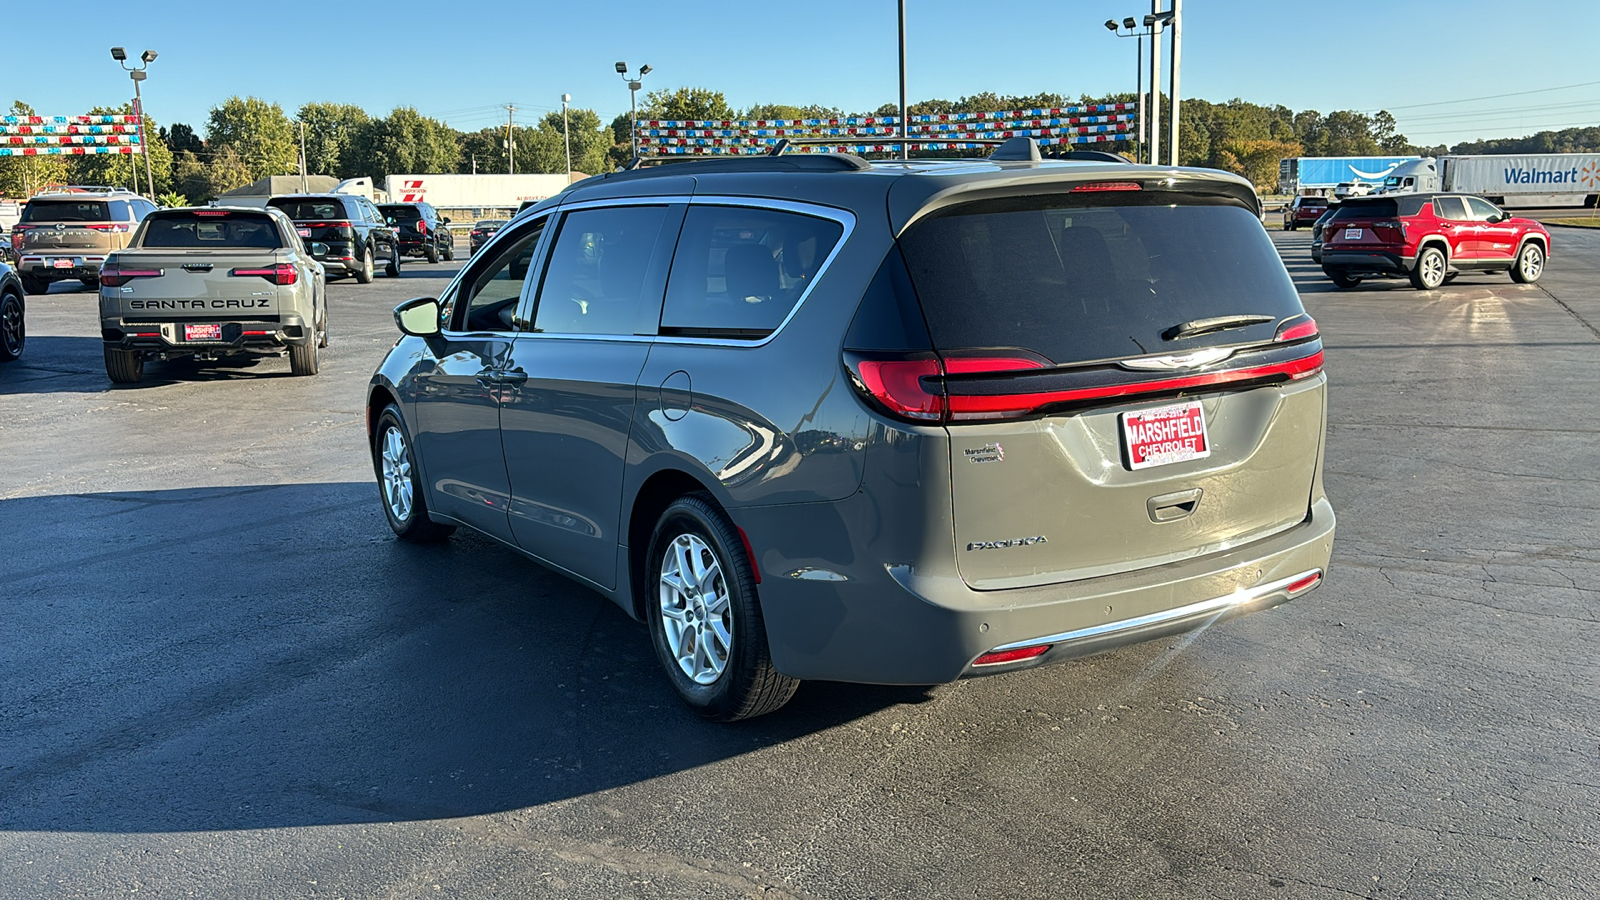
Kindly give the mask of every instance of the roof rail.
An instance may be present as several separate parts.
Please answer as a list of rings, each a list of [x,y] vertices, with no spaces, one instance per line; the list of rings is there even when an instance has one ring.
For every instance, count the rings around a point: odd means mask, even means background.
[[[844,172],[871,169],[871,164],[855,155],[834,153],[780,156],[770,153],[762,155],[730,156],[636,157],[621,170],[608,174],[607,178],[626,177],[646,177],[713,172]]]
[[[1106,151],[1073,149],[1075,150],[1065,150],[1047,154],[1047,159],[1094,162],[1113,162],[1127,164],[1134,164],[1124,156]]]

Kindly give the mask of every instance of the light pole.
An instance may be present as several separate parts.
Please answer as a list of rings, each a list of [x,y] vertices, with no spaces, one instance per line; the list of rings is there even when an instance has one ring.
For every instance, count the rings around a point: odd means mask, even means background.
[[[146,138],[145,120],[140,89],[140,84],[146,77],[145,68],[158,57],[157,51],[146,49],[141,56],[141,64],[131,68],[127,63],[127,55],[123,47],[112,47],[111,52],[113,59],[119,62],[124,70],[128,71],[135,86],[135,114],[139,116],[138,128],[142,153],[144,157],[147,177],[147,186],[151,200],[155,196],[152,170]]]
[[[1170,160],[1169,164],[1175,167],[1179,165],[1179,77],[1181,66],[1182,0],[1171,0],[1172,57],[1171,61],[1169,98],[1170,106],[1170,134],[1168,143]]]
[[[899,71],[899,80],[900,156],[904,161],[909,159],[907,94],[906,87],[906,41],[905,18],[905,0],[900,0],[898,5]]]
[[[1158,10],[1162,0],[1152,0],[1152,13],[1143,17],[1143,23],[1152,33],[1150,119],[1149,162],[1153,165],[1159,164],[1160,134],[1160,34],[1163,26],[1171,22],[1174,16],[1174,12]]]
[[[628,64],[623,61],[617,61],[615,65],[615,71],[627,82],[630,93],[631,116],[630,123],[630,130],[633,155],[636,159],[639,155],[637,132],[637,117],[636,94],[642,87],[642,78],[650,73],[652,69],[648,64],[642,65],[636,77],[628,76]]]
[[[563,106],[563,131],[565,143],[567,173],[569,185],[572,170],[570,141],[570,133],[568,117],[568,105],[571,99],[571,95],[564,93],[561,98]]]
[[[1104,23],[1106,28],[1118,37],[1127,37],[1132,36],[1136,38],[1136,113],[1138,128],[1139,151],[1135,153],[1136,160],[1147,149],[1144,95],[1142,86],[1143,68],[1142,44],[1144,36],[1152,34],[1150,30],[1138,30],[1136,20],[1132,17],[1126,17],[1120,23],[1109,19]],[[1128,34],[1122,34],[1118,28],[1127,30]]]

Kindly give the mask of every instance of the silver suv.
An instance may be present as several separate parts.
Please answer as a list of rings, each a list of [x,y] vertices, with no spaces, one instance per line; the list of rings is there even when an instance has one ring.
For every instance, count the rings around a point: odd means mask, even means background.
[[[729,721],[778,709],[804,679],[919,685],[1024,669],[1198,626],[1300,596],[1320,584],[1329,560],[1335,520],[1321,482],[1326,386],[1321,341],[1259,219],[1260,203],[1248,182],[1222,172],[1041,159],[1032,140],[1018,139],[985,160],[879,162],[836,154],[694,161],[591,178],[515,217],[440,294],[396,309],[403,337],[371,379],[367,420],[384,513],[400,538],[432,541],[466,525],[607,596],[647,626],[667,676],[683,700],[709,718]]]
[[[75,280],[92,289],[98,287],[100,270],[109,254],[127,246],[134,230],[155,207],[153,203],[126,190],[115,188],[75,188],[68,191],[35,195],[25,206],[19,223],[13,229],[13,246],[17,259],[17,271],[28,294],[44,294],[54,281]]]

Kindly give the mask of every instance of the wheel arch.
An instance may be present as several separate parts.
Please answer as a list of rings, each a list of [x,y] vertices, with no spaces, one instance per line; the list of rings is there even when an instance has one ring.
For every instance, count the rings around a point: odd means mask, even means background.
[[[1444,254],[1447,264],[1452,257],[1448,242],[1443,235],[1430,235],[1421,239],[1417,246],[1416,258],[1420,258],[1423,251],[1429,247],[1436,247]]]
[[[721,491],[715,489],[703,478],[681,468],[670,466],[659,469],[647,477],[632,498],[626,525],[628,582],[632,589],[625,606],[637,620],[644,621],[646,594],[645,588],[648,545],[652,533],[661,515],[673,501],[685,495],[698,492],[708,494],[719,509],[726,515],[728,508]]]

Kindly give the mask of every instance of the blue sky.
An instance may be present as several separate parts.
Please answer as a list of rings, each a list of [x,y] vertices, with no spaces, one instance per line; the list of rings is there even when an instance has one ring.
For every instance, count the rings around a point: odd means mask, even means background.
[[[723,91],[732,105],[815,102],[851,110],[869,110],[897,98],[896,0],[714,3],[524,2],[378,2],[384,13],[356,24],[351,12],[363,4],[245,4],[183,0],[81,0],[77,3],[13,3],[0,18],[6,39],[0,101],[27,100],[45,114],[75,114],[131,96],[131,84],[107,53],[112,45],[160,51],[145,83],[146,107],[163,125],[182,120],[202,129],[208,108],[235,93],[277,101],[291,114],[306,101],[350,102],[378,115],[407,104],[465,131],[505,122],[504,104],[516,104],[518,122],[531,123],[570,93],[575,107],[594,108],[607,121],[628,108],[628,92],[613,63],[651,64],[644,89],[704,86]],[[1186,0],[1181,95],[1219,101],[1235,98],[1302,109],[1390,109],[1413,142],[1444,143],[1600,123],[1600,0],[1324,0]],[[908,92],[911,100],[968,94],[1097,93],[1133,90],[1135,42],[1110,36],[1102,22],[1150,12],[1148,0],[908,0]],[[273,9],[322,11],[302,23]]]

